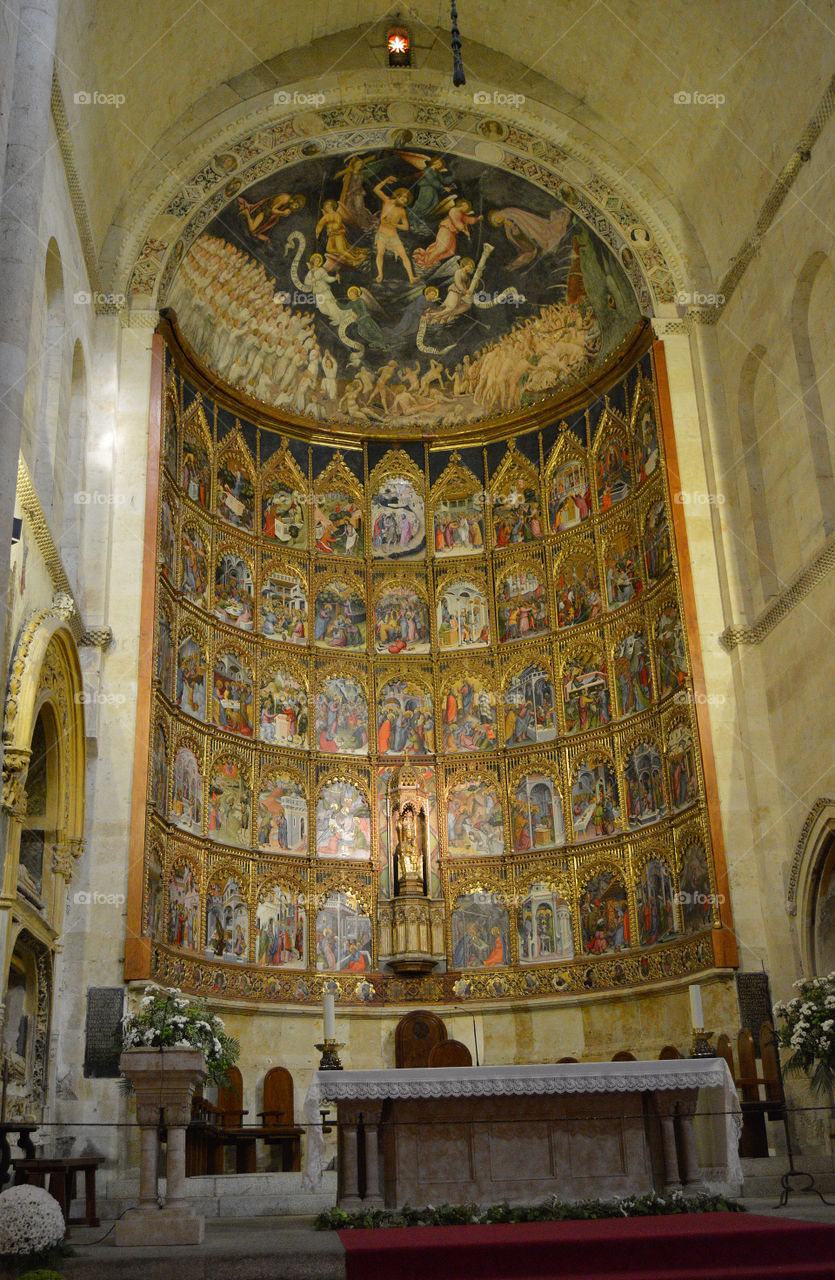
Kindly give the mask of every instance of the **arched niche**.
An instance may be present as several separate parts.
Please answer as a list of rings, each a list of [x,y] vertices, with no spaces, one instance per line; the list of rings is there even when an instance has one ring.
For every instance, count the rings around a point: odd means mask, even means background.
[[[796,847],[789,871],[786,909],[797,920],[797,936],[803,973],[807,976],[826,974],[835,970],[835,798],[823,797],[818,799],[808,815]]]
[[[84,701],[79,660],[62,599],[53,608],[32,614],[19,633],[13,653],[3,719],[3,787],[1,807],[6,849],[2,896],[8,905],[0,908],[0,999],[7,1008],[2,1040],[12,1036],[17,1047],[11,1070],[19,1076],[17,1095],[26,1114],[37,1114],[44,1106],[48,1089],[49,1031],[55,951],[63,929],[67,885],[83,846],[85,775]]]
[[[10,960],[4,974],[4,1016],[0,1051],[7,1065],[6,1104],[6,1117],[39,1120],[46,1100],[53,976],[53,958],[49,946],[27,929],[21,928],[12,935]]]

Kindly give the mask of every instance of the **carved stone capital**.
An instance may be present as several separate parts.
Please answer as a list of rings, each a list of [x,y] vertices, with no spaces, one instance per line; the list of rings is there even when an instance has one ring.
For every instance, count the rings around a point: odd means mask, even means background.
[[[2,798],[2,809],[8,815],[23,822],[26,812],[26,796],[25,787],[31,755],[31,749],[6,746],[4,750],[2,768],[3,793]]]
[[[61,875],[68,885],[71,881],[75,865],[75,856],[69,842],[55,844],[52,849],[52,870],[54,874]]]

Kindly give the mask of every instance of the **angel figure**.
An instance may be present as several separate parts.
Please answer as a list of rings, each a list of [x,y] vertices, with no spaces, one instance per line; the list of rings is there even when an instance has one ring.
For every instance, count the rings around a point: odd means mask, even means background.
[[[327,234],[326,242],[325,263],[326,270],[331,271],[343,267],[359,267],[368,255],[367,249],[349,245],[344,221],[337,200],[330,199],[325,201],[322,207],[322,213],[315,230],[317,238],[324,229]]]
[[[344,168],[335,174],[336,179],[342,177],[343,181],[338,207],[344,223],[355,227],[362,232],[372,231],[376,225],[377,219],[366,206],[364,197],[363,170],[376,159],[376,153],[365,156],[350,156],[347,160]]]
[[[450,178],[444,179],[441,175],[449,172],[441,156],[430,157],[419,153],[399,151],[397,155],[419,171],[420,176],[417,180],[414,201],[407,214],[410,227],[413,231],[426,231],[426,221],[449,194],[450,188],[454,186],[454,179]]]
[[[246,222],[249,230],[256,238],[266,243],[269,242],[269,233],[279,221],[304,207],[306,197],[302,194],[280,193],[272,197],[268,197],[256,202],[249,202],[242,197],[238,197],[239,211]]]
[[[471,202],[467,199],[448,196],[437,208],[437,212],[445,212],[437,231],[435,241],[426,248],[420,247],[414,250],[413,257],[415,265],[421,270],[428,271],[455,255],[457,248],[457,238],[460,233],[469,237],[469,227],[481,220],[481,215],[473,215]]]
[[[492,211],[487,217],[491,226],[503,228],[513,248],[517,250],[517,256],[508,266],[509,271],[532,264],[539,254],[543,256],[556,250],[567,230],[571,220],[571,213],[567,208],[551,209],[548,220],[516,206]]]
[[[382,311],[371,293],[366,288],[354,285],[347,290],[347,304],[356,316],[355,331],[360,338],[371,347],[382,349],[388,345],[384,336],[372,314],[372,310],[382,315]]]

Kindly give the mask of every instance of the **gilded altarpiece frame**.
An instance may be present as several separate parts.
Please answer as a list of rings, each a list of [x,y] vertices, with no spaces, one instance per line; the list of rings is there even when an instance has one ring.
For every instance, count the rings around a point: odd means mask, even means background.
[[[288,424],[279,438],[256,418],[229,425],[168,355],[160,376],[166,417],[149,576],[173,660],[166,683],[154,675],[145,777],[153,777],[156,726],[165,733],[166,812],[148,809],[134,969],[206,994],[278,1002],[317,1002],[327,987],[346,1005],[524,998],[623,989],[697,974],[734,954],[722,865],[717,871],[717,817],[708,810],[706,764],[687,633],[692,617],[678,566],[683,528],[671,501],[664,456],[671,439],[648,355],[622,378],[622,389],[565,422],[542,413],[521,438],[481,448],[482,469],[454,450],[379,447],[330,448]],[[406,759],[423,770],[437,797],[431,900],[446,959],[429,975],[392,974],[386,967],[391,851],[381,799],[390,772]],[[227,847],[209,835],[212,766],[237,759],[250,790],[247,846]],[[247,910],[246,947],[233,957],[207,946],[208,893],[221,874],[236,881]],[[546,622],[502,637],[501,587],[509,575],[540,596]],[[178,706],[178,652],[192,637],[206,666],[204,718]],[[251,628],[216,613],[217,571],[240,561],[248,574],[238,603],[253,597]],[[195,757],[201,816],[177,826],[174,768],[183,748]],[[206,603],[202,609],[183,577],[183,532],[198,531],[208,552]],[[197,948],[172,942],[172,892],[197,903]],[[630,822],[627,800],[639,759],[653,768],[659,762],[641,822]],[[490,925],[485,938],[465,952],[455,914],[465,904],[475,927],[482,898]],[[432,739],[386,733],[383,723],[419,713],[431,716]],[[490,813],[460,804],[451,825],[449,807],[479,783],[491,794]],[[656,941],[653,901],[670,883],[677,897]],[[293,627],[265,625],[264,588],[276,617],[276,599],[291,609]],[[264,690],[269,690],[271,723],[282,720],[282,733],[261,732]],[[328,843],[317,842],[317,810],[327,794]],[[317,636],[317,603],[339,622]],[[233,725],[218,724],[220,676]],[[567,712],[578,688],[596,714]],[[212,474],[207,489],[194,444],[206,448]],[[280,706],[288,677],[301,692],[294,705]],[[285,727],[301,720],[306,709],[307,744]],[[344,955],[324,931],[344,928]],[[238,696],[250,699],[250,716],[234,716]],[[651,563],[644,542],[650,522],[654,549]],[[411,522],[422,513],[425,543]],[[266,892],[276,924],[270,937]],[[272,439],[259,464],[263,434]],[[306,599],[306,629],[297,626]]]

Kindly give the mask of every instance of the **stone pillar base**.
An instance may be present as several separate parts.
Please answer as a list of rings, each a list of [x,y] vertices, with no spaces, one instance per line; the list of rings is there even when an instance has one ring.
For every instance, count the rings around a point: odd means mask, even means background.
[[[146,1246],[150,1243],[163,1246],[194,1245],[202,1243],[204,1239],[204,1218],[195,1214],[188,1206],[147,1210],[139,1208],[129,1210],[116,1224],[114,1231],[114,1244],[118,1247],[133,1247]]]

